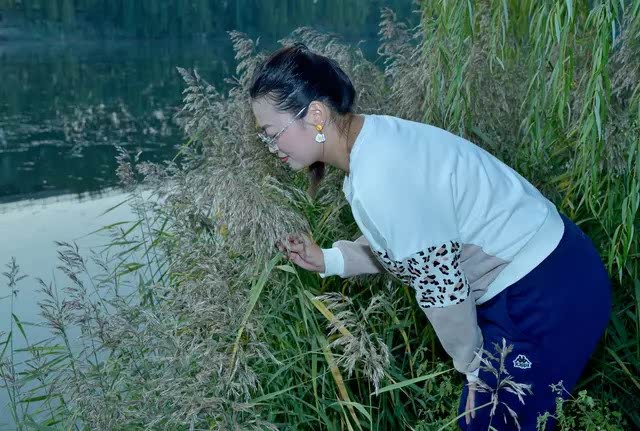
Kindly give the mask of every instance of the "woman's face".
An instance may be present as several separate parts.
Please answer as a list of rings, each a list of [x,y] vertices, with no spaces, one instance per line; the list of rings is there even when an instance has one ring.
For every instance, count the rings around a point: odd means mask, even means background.
[[[284,132],[279,135],[272,145],[276,150],[271,149],[282,161],[296,171],[309,166],[320,159],[320,155],[321,145],[317,144],[314,139],[317,132],[313,126],[305,121],[305,117],[301,117],[289,125]],[[273,137],[285,127],[296,115],[278,111],[270,101],[264,97],[252,102],[252,109],[259,127],[269,138]]]

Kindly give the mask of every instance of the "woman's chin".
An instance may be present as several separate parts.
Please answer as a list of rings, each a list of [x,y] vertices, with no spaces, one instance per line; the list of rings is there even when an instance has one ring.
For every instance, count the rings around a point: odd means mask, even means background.
[[[297,172],[302,170],[308,167],[310,165],[309,164],[293,159],[290,156],[285,163],[290,169]]]
[[[295,171],[298,171],[304,168],[304,165],[290,158],[289,158],[286,163],[289,167],[291,169]]]

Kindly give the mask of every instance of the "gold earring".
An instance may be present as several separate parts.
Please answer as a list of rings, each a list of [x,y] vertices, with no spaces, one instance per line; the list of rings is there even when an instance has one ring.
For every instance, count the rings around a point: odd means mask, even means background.
[[[322,133],[323,125],[321,124],[317,124],[315,127],[318,132],[315,138],[315,141],[319,143],[322,143],[326,141],[326,137],[324,133]]]

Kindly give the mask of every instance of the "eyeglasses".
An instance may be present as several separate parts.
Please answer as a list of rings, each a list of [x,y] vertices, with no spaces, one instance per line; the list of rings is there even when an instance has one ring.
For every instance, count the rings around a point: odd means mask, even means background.
[[[277,150],[276,141],[287,129],[295,120],[297,120],[302,113],[307,107],[305,106],[298,112],[290,122],[286,125],[277,133],[272,137],[268,136],[263,132],[257,134],[257,136],[262,142],[268,146],[270,150],[275,151]]]

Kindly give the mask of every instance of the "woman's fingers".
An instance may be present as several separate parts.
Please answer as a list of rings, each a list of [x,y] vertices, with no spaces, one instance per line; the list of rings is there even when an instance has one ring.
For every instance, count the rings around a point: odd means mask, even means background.
[[[465,421],[468,426],[472,418],[475,418],[475,411],[473,411],[475,404],[475,384],[471,384],[469,388],[466,405],[465,410]]]
[[[302,253],[305,249],[305,240],[301,235],[297,234],[292,234],[286,236],[284,245],[286,250],[297,253]]]
[[[288,234],[286,235],[276,242],[278,249],[285,254],[286,258],[300,266],[307,267],[310,265],[306,263],[308,246],[312,241],[305,233],[299,233],[297,234]]]
[[[465,421],[466,425],[469,425],[470,421],[470,406],[469,408],[470,400],[470,395],[468,395],[466,404],[465,409]]]
[[[303,253],[305,249],[305,248],[304,244],[292,244],[289,246],[289,250],[290,252],[299,253]]]
[[[311,271],[321,271],[322,253],[316,243],[308,234],[302,233],[295,234],[289,234],[285,235],[276,241],[276,245],[279,251],[283,253],[286,259],[294,263],[301,268]],[[317,256],[320,252],[320,257]]]
[[[305,260],[299,255],[295,253],[290,253],[288,257],[289,260],[298,266],[304,269],[309,269],[309,264],[305,262]]]

